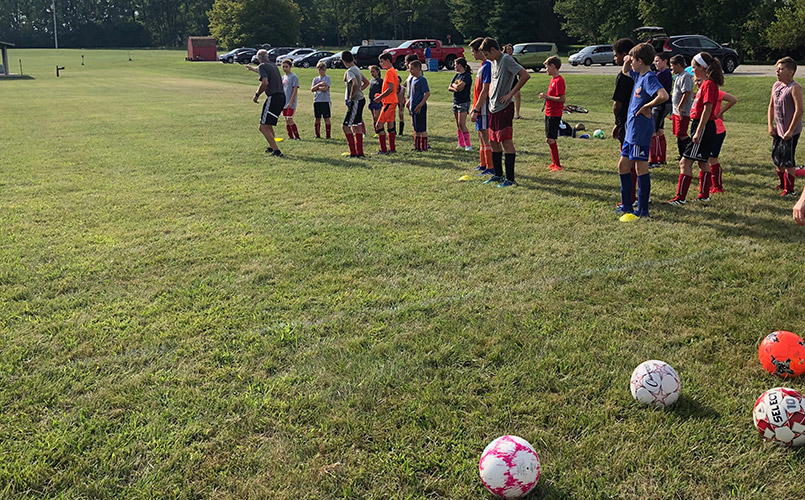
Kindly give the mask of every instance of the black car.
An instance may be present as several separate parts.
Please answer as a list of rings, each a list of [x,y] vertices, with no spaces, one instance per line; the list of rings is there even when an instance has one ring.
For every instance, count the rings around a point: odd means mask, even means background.
[[[276,62],[278,58],[287,54],[295,49],[294,47],[278,47],[272,49],[268,51],[269,62]]]
[[[258,51],[253,48],[237,48],[225,54],[219,55],[218,60],[227,63],[232,63],[237,62],[241,64],[245,64],[251,61]]]
[[[725,73],[732,73],[738,67],[740,60],[738,53],[734,49],[723,46],[703,35],[683,35],[667,36],[662,28],[656,27],[643,27],[635,30],[635,32],[649,33],[650,37],[646,41],[651,44],[658,52],[667,52],[672,56],[679,54],[683,56],[688,64],[697,53],[704,51],[709,53],[719,60]]]
[[[335,69],[344,69],[345,67],[340,57],[342,52],[338,52],[333,55],[324,58],[319,61],[326,63],[328,68]]]
[[[378,65],[379,63],[378,56],[389,47],[384,45],[365,45],[361,46],[352,47],[351,51],[355,57],[355,64],[361,68],[367,68],[371,65]]]
[[[317,63],[324,58],[329,57],[334,55],[334,53],[329,51],[316,51],[316,52],[303,56],[294,59],[293,64],[295,67],[299,67],[308,68],[312,66],[316,66]]]

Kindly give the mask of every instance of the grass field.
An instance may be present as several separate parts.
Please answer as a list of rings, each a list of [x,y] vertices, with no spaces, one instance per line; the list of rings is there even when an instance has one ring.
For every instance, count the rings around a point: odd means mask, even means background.
[[[612,213],[618,195],[617,142],[559,139],[565,172],[550,174],[537,93],[547,88],[548,76],[536,73],[524,90],[524,120],[515,122],[519,188],[502,189],[457,180],[476,165],[476,153],[457,152],[447,90],[451,73],[427,74],[432,90],[429,118],[432,152],[414,154],[408,126],[396,156],[357,161],[341,158],[347,144],[337,126],[332,141],[313,141],[311,93],[301,92],[298,123],[304,141],[282,144],[287,160],[268,159],[258,125],[260,107],[250,101],[258,79],[239,65],[185,62],[173,51],[120,51],[90,51],[82,68],[79,51],[13,50],[35,81],[0,81],[0,221],[0,498],[489,498],[478,479],[477,460],[487,443],[501,434],[519,434],[537,447],[544,469],[533,498],[766,498],[802,495],[805,454],[764,443],[752,426],[751,407],[761,392],[781,384],[763,371],[755,356],[760,339],[777,328],[805,333],[803,231],[790,220],[794,200],[778,198],[764,119],[772,79],[728,77],[725,89],[741,100],[726,118],[728,134],[722,158],[726,192],[707,205],[668,206],[658,203],[674,195],[677,167],[653,169],[652,220],[622,225]],[[627,387],[631,370],[647,358],[671,362],[682,378],[683,396],[670,411],[654,411],[633,403]],[[568,101],[591,109],[579,118],[589,129],[610,129],[613,77],[567,77]],[[336,125],[343,117],[341,71],[331,71]],[[298,70],[304,88],[315,70]],[[803,391],[802,379],[785,384]],[[57,80],[56,64],[67,67]]]

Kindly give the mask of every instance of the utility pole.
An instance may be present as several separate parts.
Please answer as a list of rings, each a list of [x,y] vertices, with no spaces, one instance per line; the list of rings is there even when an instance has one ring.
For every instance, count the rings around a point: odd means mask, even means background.
[[[54,0],[52,4],[51,5],[51,10],[53,14],[54,34],[54,39],[55,49],[58,49],[58,43],[57,26],[57,22],[55,8],[55,0]]]

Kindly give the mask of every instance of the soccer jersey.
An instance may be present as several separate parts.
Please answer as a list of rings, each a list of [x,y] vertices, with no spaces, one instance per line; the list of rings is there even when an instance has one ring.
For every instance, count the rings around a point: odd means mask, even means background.
[[[385,73],[382,90],[384,94],[388,89],[392,90],[389,94],[382,98],[382,104],[392,104],[396,105],[398,103],[397,92],[399,84],[398,74],[394,68],[390,67]]]
[[[656,73],[658,80],[666,91],[671,94],[672,90],[673,80],[672,73],[670,69],[667,68],[663,70]]]
[[[634,81],[630,76],[621,72],[617,74],[615,90],[611,99],[616,102],[621,103],[621,107],[615,119],[615,123],[619,128],[623,129],[626,125],[631,95],[633,89]]]
[[[683,71],[676,76],[673,86],[672,100],[673,108],[672,114],[687,118],[690,114],[690,110],[692,105],[692,99],[688,98],[684,106],[680,106],[685,92],[692,92],[693,86],[693,77],[685,71]]]
[[[409,93],[410,94],[409,101],[409,109],[413,112],[416,106],[423,100],[425,93],[429,92],[428,82],[424,76],[411,78]]]
[[[283,89],[285,94],[286,100],[286,109],[296,109],[297,105],[297,98],[295,97],[291,101],[294,91],[294,87],[299,88],[299,82],[298,77],[293,73],[289,73],[291,74],[284,75],[282,79]]]
[[[647,117],[642,114],[637,114],[640,109],[653,100],[654,96],[659,90],[663,88],[656,76],[653,72],[649,71],[642,75],[636,71],[631,71],[630,75],[634,83],[632,94],[630,100],[627,117],[625,141],[631,145],[640,146],[648,146],[651,142],[651,138],[655,131],[655,127],[654,122],[651,117]]]
[[[327,90],[323,91],[316,91],[314,94],[314,103],[320,102],[325,103],[329,103],[331,102],[329,89],[331,85],[331,81],[330,76],[327,75],[323,76],[318,76],[314,78],[312,87],[322,82],[323,82],[328,86]]]
[[[347,101],[351,100],[350,96],[352,95],[353,89],[355,89],[354,100],[357,101],[364,99],[363,93],[361,89],[363,80],[363,77],[359,69],[355,64],[347,69],[345,76],[346,87],[345,96],[345,100]]]
[[[718,85],[708,79],[705,79],[700,86],[693,102],[690,115],[691,119],[696,120],[701,119],[706,104],[711,103],[714,108],[718,99]],[[708,121],[715,121],[715,112],[711,112]]]
[[[488,95],[482,104],[477,102],[483,90],[483,85],[491,83],[491,63],[489,60],[485,60],[479,69],[476,77],[474,89],[473,104],[473,108],[479,111],[479,115],[485,115],[489,113],[488,100]]]
[[[283,92],[282,81],[277,65],[269,62],[258,65],[258,71],[260,82],[264,78],[268,78],[268,85],[264,93],[269,96]]]
[[[725,93],[719,89],[718,94],[717,100],[713,108],[713,114],[716,118],[715,121],[716,129],[716,133],[719,134],[726,132],[726,130],[722,118],[718,118],[718,114],[720,113],[721,109],[721,105],[724,98]]]
[[[560,74],[551,78],[548,90],[547,95],[553,97],[558,97],[564,95],[566,90],[564,79]],[[545,116],[554,117],[561,117],[563,112],[563,103],[546,99],[545,108]]]
[[[374,78],[370,80],[369,90],[368,88],[369,94],[369,101],[373,101],[376,96],[382,92],[382,78]]]
[[[794,97],[792,93],[793,87],[800,85],[794,80],[787,84],[779,81],[775,82],[772,89],[772,93],[774,117],[777,133],[781,138],[788,130],[794,117],[795,111],[795,106]],[[802,120],[793,131],[793,135],[797,135],[801,133],[802,129]]]
[[[463,90],[453,93],[453,104],[461,104],[470,102],[470,92],[472,85],[472,77],[470,72],[464,72],[455,74],[451,83],[464,82]]]
[[[491,73],[489,106],[490,105],[490,113],[496,113],[506,109],[509,104],[513,102],[512,98],[502,103],[499,101],[503,96],[511,92],[515,78],[522,68],[512,57],[507,54],[503,54],[499,60],[492,62]]]

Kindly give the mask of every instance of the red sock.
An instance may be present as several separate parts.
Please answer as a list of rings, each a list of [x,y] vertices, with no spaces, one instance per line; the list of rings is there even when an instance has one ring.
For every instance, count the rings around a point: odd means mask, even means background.
[[[692,176],[688,175],[680,174],[681,182],[682,182],[680,191],[679,196],[682,200],[685,200],[690,186],[692,182]]]
[[[331,138],[331,124],[325,124],[326,134],[326,138],[329,139]]]
[[[363,145],[363,134],[356,134],[356,150],[358,155],[362,155],[364,154]]]
[[[655,135],[651,137],[650,152],[649,163],[659,163],[658,152],[659,152],[658,145],[658,136]]]
[[[300,139],[300,137],[297,125],[294,122],[294,125],[292,126],[295,138],[298,139]]]
[[[630,170],[631,177],[633,190],[633,195],[632,199],[635,200],[637,199],[637,175],[636,166],[633,165]]]
[[[491,146],[486,146],[486,165],[487,169],[492,168],[493,168],[493,158],[492,154],[493,152]]]
[[[382,152],[387,152],[386,139],[386,134],[384,133],[380,133],[379,136],[379,140],[381,151]]]
[[[710,190],[712,183],[712,173],[708,172],[700,171],[699,176],[699,197],[709,197]]]
[[[355,140],[354,135],[351,133],[347,134],[345,134],[349,145],[350,153],[352,155],[354,155],[358,154],[357,152]]]
[[[390,152],[396,152],[396,133],[394,132],[390,132],[388,133],[389,143],[389,148]]]
[[[551,157],[552,163],[553,165],[560,166],[560,162],[558,150],[558,145],[555,141],[554,143],[550,144]]]
[[[777,188],[781,190],[785,188],[785,175],[786,175],[785,171],[782,171],[778,169],[777,172],[778,177],[780,182]]]
[[[424,142],[423,151],[427,151],[429,147],[428,141],[428,137],[424,135],[423,140]],[[792,187],[793,185],[793,180],[792,182]]]
[[[486,146],[481,145],[479,149],[479,155],[480,161],[479,166],[487,167],[486,166]]]
[[[786,173],[785,178],[785,191],[789,193],[794,193],[794,190],[795,176],[791,174]]]
[[[722,170],[720,164],[716,162],[716,164],[711,165],[712,177],[712,183],[715,188],[722,188],[722,176],[721,178]]]
[[[661,135],[663,136],[658,136],[658,140],[659,162],[662,163],[666,163],[667,145],[665,135]]]
[[[315,135],[318,138],[320,138],[320,123],[314,123]]]
[[[415,150],[420,151],[421,151],[421,141],[419,136],[415,136],[414,139],[414,146]]]
[[[291,126],[291,125],[286,122],[286,129],[288,134],[288,138],[292,140],[294,138],[293,134],[293,130]]]

